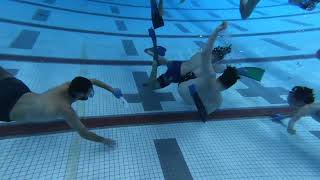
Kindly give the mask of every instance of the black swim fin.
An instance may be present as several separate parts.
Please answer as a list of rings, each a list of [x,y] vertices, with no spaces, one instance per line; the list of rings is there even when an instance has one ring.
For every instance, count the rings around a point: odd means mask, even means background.
[[[164,21],[161,15],[160,14],[158,7],[158,6],[155,0],[150,0],[151,4],[151,14],[152,18],[153,28],[156,29],[160,27],[164,26]]]

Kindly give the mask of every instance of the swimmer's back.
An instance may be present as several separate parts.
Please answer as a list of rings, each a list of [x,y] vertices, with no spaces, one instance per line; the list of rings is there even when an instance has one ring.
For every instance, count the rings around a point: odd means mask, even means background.
[[[60,113],[63,108],[68,105],[66,98],[64,98],[61,92],[68,86],[66,82],[64,85],[51,89],[46,92],[41,94],[31,93],[26,94],[21,97],[12,110],[10,114],[10,118],[14,121],[27,122],[43,122],[54,121],[62,117]]]
[[[219,108],[222,103],[222,99],[221,92],[217,90],[216,85],[215,87],[215,82],[210,83],[206,82],[206,86],[200,85],[205,83],[203,78],[197,78],[181,83],[178,88],[178,91],[180,95],[185,102],[189,104],[194,104],[194,102],[192,96],[190,95],[189,88],[190,85],[195,84],[197,88],[197,91],[202,101],[206,108],[208,114],[212,113],[213,112],[218,108]],[[211,81],[216,81],[213,77]]]

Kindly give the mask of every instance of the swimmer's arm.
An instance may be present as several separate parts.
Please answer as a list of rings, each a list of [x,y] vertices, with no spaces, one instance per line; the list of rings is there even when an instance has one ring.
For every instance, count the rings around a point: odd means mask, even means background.
[[[90,79],[90,80],[93,84],[94,85],[104,89],[112,93],[113,93],[113,88],[107,84],[103,82],[96,79]]]
[[[83,138],[91,141],[103,143],[105,140],[105,138],[97,135],[97,134],[94,133],[89,131],[82,123],[74,110],[70,108],[67,109],[69,110],[65,110],[63,114],[63,116],[64,118],[71,128],[72,128]]]
[[[296,122],[298,121],[304,116],[308,115],[310,112],[310,108],[308,106],[304,106],[306,107],[302,107],[299,111],[298,109],[298,112],[293,115],[289,122],[288,127],[288,131],[295,131],[294,128]]]
[[[227,27],[227,22],[224,22],[220,25],[219,25],[211,35],[208,40],[206,44],[201,53],[202,58],[202,66],[204,73],[209,74],[210,72],[210,68],[212,68],[211,61],[212,52],[214,44],[220,32],[226,29]]]

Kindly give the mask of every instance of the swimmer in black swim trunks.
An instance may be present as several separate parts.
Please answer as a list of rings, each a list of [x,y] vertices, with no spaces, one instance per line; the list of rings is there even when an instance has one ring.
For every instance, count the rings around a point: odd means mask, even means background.
[[[33,123],[44,122],[54,121],[58,119],[65,119],[66,121],[73,129],[77,131],[80,136],[88,140],[102,143],[110,145],[114,145],[114,141],[111,139],[102,137],[90,131],[83,125],[74,109],[70,105],[79,100],[86,100],[90,97],[93,97],[94,93],[93,85],[100,87],[114,94],[118,98],[120,98],[122,94],[120,89],[112,87],[96,79],[87,79],[83,77],[76,77],[71,82],[67,82],[59,86],[40,94],[34,93],[21,81],[14,77],[0,66],[0,121],[35,122]]]
[[[179,84],[188,80],[197,78],[203,73],[201,68],[202,62],[202,52],[198,52],[193,55],[189,61],[170,61],[163,57],[164,56],[159,56],[158,61],[153,61],[152,71],[150,77],[149,82],[143,84],[152,88],[153,89],[158,89],[166,87],[172,83],[177,83]],[[216,72],[221,73],[225,70],[225,66],[217,63],[223,60],[225,55],[231,52],[231,45],[227,47],[218,47],[214,48],[211,52],[212,54],[211,58],[212,65],[215,71]],[[166,73],[161,75],[157,79],[157,69],[158,65],[166,65],[168,69],[167,69]],[[226,28],[227,24],[226,22],[219,26],[222,29],[218,31],[217,30],[212,34],[211,39],[215,39],[219,32]],[[153,48],[148,48],[145,52],[153,57]]]
[[[203,107],[197,106],[198,110],[206,113],[200,113],[205,115],[203,117],[213,112],[220,107],[222,100],[221,92],[229,88],[235,84],[240,77],[236,68],[232,67],[223,68],[223,73],[220,77],[216,78],[217,69],[215,70],[217,66],[216,63],[223,59],[224,55],[230,52],[230,47],[223,49],[213,49],[215,41],[219,33],[227,28],[227,23],[224,22],[216,28],[201,51],[197,53],[188,61],[183,62],[169,61],[160,56],[159,57],[158,61],[154,60],[153,65],[153,69],[151,73],[150,80],[148,84],[151,88],[156,89],[167,87],[171,83],[179,83],[178,88],[179,94],[186,103],[198,105],[200,100]],[[158,62],[161,64],[167,64],[168,68],[167,72],[158,78],[156,78]],[[197,98],[195,98],[193,93],[189,91],[191,86],[196,89]],[[216,52],[221,51],[220,54]]]

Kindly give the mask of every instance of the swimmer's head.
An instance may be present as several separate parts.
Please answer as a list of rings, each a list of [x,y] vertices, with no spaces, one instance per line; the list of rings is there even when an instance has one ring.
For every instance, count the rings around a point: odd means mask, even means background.
[[[287,100],[289,105],[292,106],[297,107],[301,107],[305,105],[313,103],[315,100],[314,94],[313,93],[313,89],[312,89],[305,87],[299,86],[295,86],[289,93]]]
[[[220,47],[222,46],[215,47],[212,51],[212,57],[215,61],[219,61],[223,59],[224,59],[224,58],[227,54],[231,53],[231,46],[233,45],[228,45],[230,46]]]
[[[227,67],[224,71],[224,72],[218,79],[218,80],[222,86],[221,89],[221,90],[225,90],[229,88],[235,84],[240,77],[238,74],[237,69],[235,67],[227,66]]]
[[[77,77],[72,80],[68,90],[69,95],[73,98],[77,100],[83,100],[83,101],[88,99],[89,97],[93,97],[94,95],[94,91],[92,82],[88,79],[83,77]]]

